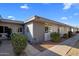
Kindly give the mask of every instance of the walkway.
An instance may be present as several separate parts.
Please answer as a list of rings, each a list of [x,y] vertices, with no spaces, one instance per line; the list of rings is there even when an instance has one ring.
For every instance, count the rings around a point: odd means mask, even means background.
[[[74,37],[69,39],[65,41],[60,43],[61,44],[56,45],[53,47],[51,47],[46,50],[42,52],[40,52],[36,50],[35,49],[33,50],[34,49],[30,46],[31,47],[27,49],[27,47],[25,51],[26,51],[27,54],[27,51],[31,53],[33,53],[32,56],[34,55],[35,56],[63,56],[67,55],[65,56],[69,55],[73,56],[71,55],[78,55],[79,57],[79,34],[75,36]],[[12,46],[10,41],[4,40],[2,43],[1,47],[0,45],[0,56],[13,56],[14,55]],[[36,52],[34,53],[34,50],[38,52]]]
[[[14,55],[12,46],[10,41],[6,40],[3,40],[1,45],[0,48],[0,56],[13,56]]]
[[[39,53],[39,54],[36,55],[39,56],[59,56],[64,55],[62,56],[66,55],[70,55],[69,54],[72,49],[72,48],[76,48],[75,45],[77,41],[78,43],[79,39],[79,34],[78,34],[72,38],[69,39],[61,43],[60,44],[50,48],[49,49]],[[78,52],[79,50],[77,47],[78,51],[74,51],[74,52]],[[77,55],[79,55],[78,53]]]

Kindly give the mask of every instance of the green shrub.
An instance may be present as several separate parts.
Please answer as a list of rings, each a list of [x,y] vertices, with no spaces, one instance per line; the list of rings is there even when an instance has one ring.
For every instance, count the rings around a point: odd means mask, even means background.
[[[60,40],[60,34],[55,32],[54,32],[50,34],[51,40],[55,42],[61,41]]]
[[[11,35],[11,39],[14,50],[14,51],[16,55],[20,55],[23,51],[25,48],[27,44],[27,37],[26,37],[23,35],[14,33],[12,34]]]
[[[63,38],[68,38],[68,34],[66,32],[64,35],[63,33]]]
[[[69,38],[73,36],[73,34],[71,30],[70,32],[69,30],[68,35]]]

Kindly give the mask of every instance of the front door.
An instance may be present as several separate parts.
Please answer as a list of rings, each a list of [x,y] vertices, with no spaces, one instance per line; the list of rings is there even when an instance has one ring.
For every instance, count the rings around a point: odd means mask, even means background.
[[[45,36],[45,41],[51,40],[50,39],[50,33],[46,33],[44,34]]]
[[[46,41],[50,40],[50,36],[49,27],[45,27],[45,34],[44,32],[45,41]]]

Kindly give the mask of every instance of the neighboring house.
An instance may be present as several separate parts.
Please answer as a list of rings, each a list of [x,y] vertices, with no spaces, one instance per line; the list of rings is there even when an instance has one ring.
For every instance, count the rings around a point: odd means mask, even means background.
[[[74,32],[79,30],[79,28],[73,27],[62,23],[51,20],[41,17],[37,16],[34,16],[25,22],[18,21],[12,20],[1,19],[0,22],[0,33],[3,35],[6,33],[10,31],[10,32],[14,33],[18,33],[23,34],[28,36],[28,41],[33,42],[31,43],[36,43],[48,40],[50,40],[49,36],[51,32],[59,32],[62,36],[62,34],[66,33],[71,30],[72,31]]]

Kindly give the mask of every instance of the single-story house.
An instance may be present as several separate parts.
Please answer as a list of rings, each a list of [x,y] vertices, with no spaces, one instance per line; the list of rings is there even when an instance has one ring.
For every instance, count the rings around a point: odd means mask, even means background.
[[[7,33],[18,33],[23,34],[27,36],[28,36],[28,41],[33,42],[31,43],[36,43],[48,40],[50,40],[50,37],[49,36],[51,32],[59,32],[62,36],[62,34],[66,33],[71,30],[71,31],[76,32],[74,31],[79,31],[79,28],[74,27],[69,25],[54,21],[55,20],[50,20],[46,18],[38,16],[34,16],[32,17],[28,20],[25,22],[12,20],[4,19],[0,19],[0,36],[7,38],[6,37]]]

